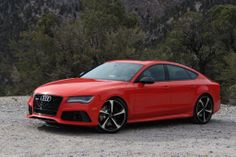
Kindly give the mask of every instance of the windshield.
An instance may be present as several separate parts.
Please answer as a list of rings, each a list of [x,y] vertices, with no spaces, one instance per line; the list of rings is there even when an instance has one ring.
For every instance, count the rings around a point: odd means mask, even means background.
[[[87,73],[82,76],[81,78],[89,78],[96,79],[109,80],[126,81],[130,81],[132,78],[139,70],[143,65],[139,64],[126,63],[114,62],[107,62],[109,63],[105,63],[93,69]]]

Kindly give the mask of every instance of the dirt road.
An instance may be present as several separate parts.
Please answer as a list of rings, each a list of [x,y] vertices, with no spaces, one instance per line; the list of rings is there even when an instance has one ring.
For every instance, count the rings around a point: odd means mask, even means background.
[[[27,111],[26,101],[28,97],[0,97],[0,156],[20,156],[24,157],[31,156],[54,156],[58,157],[62,156],[66,156],[70,157],[75,156],[91,157],[124,156],[134,157],[143,156],[152,157],[161,156],[205,156],[236,156],[236,107],[222,105],[220,112],[214,115],[212,121],[206,125],[199,125],[193,124],[187,120],[176,120],[156,122],[136,124],[129,125],[119,133],[115,134],[101,134],[96,132],[92,129],[79,127],[52,126],[48,126],[43,122],[36,120],[31,120],[24,118]]]

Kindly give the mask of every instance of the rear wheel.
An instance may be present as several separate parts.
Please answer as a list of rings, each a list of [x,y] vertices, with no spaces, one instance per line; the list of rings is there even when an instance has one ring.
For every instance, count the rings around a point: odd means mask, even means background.
[[[126,106],[121,100],[117,99],[110,99],[106,101],[101,109],[100,108],[98,120],[99,122],[99,127],[98,125],[99,131],[105,132],[112,133],[119,131],[126,123],[127,121],[127,111]]]
[[[212,116],[213,112],[213,102],[211,98],[207,95],[204,95],[200,97],[197,102],[195,106],[193,118],[194,122],[200,124],[205,124],[209,122]]]

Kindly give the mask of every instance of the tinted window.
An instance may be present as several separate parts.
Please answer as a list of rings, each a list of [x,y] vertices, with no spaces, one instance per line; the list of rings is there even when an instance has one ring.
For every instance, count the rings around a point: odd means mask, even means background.
[[[109,63],[105,63],[95,68],[82,76],[81,78],[90,78],[94,79],[111,80],[128,81],[132,79],[132,78],[138,71],[143,65],[139,64],[126,63],[114,62],[107,62]]]
[[[189,70],[186,70],[189,74],[192,79],[193,79],[197,78],[198,74],[196,74],[196,73]]]
[[[153,66],[152,66],[146,69],[139,77],[139,79],[143,78],[144,77],[151,77],[156,81],[161,81],[165,80],[165,74],[163,65],[155,65]]]
[[[188,73],[186,69],[176,66],[172,65],[167,65],[169,77],[170,80],[185,80],[192,79]]]

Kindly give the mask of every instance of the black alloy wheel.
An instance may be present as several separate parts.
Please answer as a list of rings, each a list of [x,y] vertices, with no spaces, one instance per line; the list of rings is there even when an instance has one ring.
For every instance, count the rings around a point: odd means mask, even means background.
[[[204,95],[200,97],[197,102],[195,106],[193,119],[194,121],[195,122],[199,124],[205,124],[209,122],[212,116],[213,112],[213,102],[211,98],[207,95]]]
[[[110,99],[106,101],[103,106],[99,112],[99,118],[98,116],[99,125],[98,127],[100,131],[110,133],[114,133],[120,130],[127,122],[127,109],[125,103],[118,99]]]

